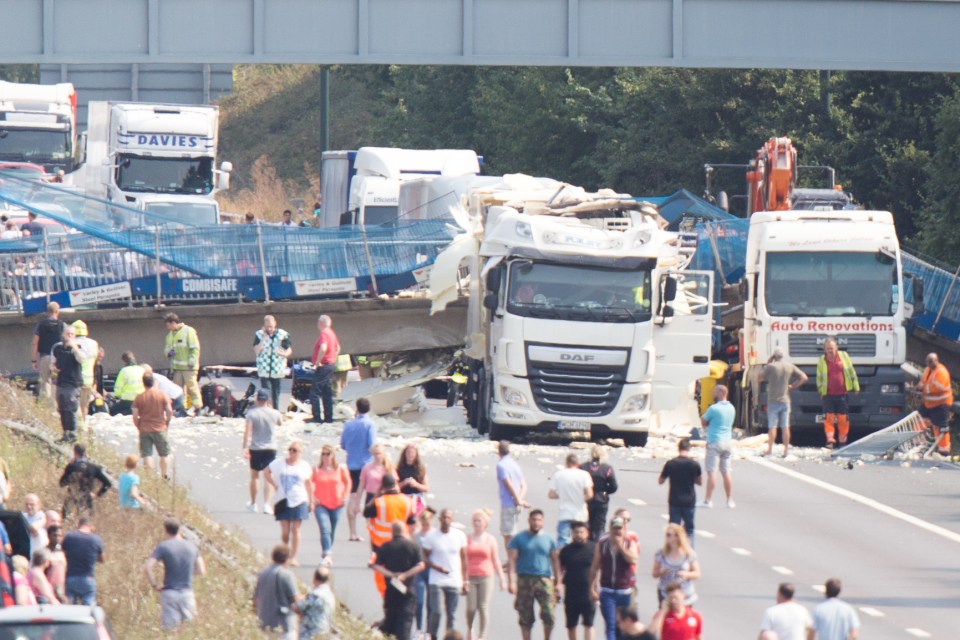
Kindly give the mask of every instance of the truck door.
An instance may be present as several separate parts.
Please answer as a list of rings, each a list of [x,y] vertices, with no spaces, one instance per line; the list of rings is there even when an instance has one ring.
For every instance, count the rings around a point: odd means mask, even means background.
[[[664,294],[673,286],[667,284],[667,278],[676,279],[676,293],[674,299],[658,304],[654,320],[653,342],[654,346],[653,395],[653,411],[658,412],[676,409],[688,413],[687,405],[696,410],[693,397],[696,381],[708,374],[712,342],[713,306],[713,273],[705,271],[684,271],[674,273],[662,274],[658,293],[662,301]]]

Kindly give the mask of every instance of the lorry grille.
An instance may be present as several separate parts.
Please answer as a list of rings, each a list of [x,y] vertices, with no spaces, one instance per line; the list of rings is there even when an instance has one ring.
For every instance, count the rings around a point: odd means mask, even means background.
[[[555,363],[529,364],[528,371],[532,392],[538,408],[544,412],[561,415],[592,417],[607,415],[613,411],[619,400],[625,379],[626,367],[588,367]]]
[[[837,334],[836,338],[839,344],[839,348],[853,357],[876,357],[876,334]],[[828,336],[824,334],[802,334],[794,333],[789,335],[789,353],[791,357],[816,357],[822,354],[822,346],[824,341]]]

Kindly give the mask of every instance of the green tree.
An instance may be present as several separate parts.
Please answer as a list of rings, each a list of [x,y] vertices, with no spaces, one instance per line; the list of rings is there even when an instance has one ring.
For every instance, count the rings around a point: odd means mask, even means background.
[[[960,183],[956,180],[960,170],[960,90],[944,102],[936,118],[936,150],[929,165],[927,187],[929,195],[927,205],[920,215],[918,241],[924,252],[953,264],[960,264],[960,235],[954,232],[960,223]]]

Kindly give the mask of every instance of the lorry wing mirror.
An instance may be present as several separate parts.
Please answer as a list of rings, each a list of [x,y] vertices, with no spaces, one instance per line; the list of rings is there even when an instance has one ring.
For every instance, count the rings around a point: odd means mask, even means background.
[[[483,306],[489,310],[494,311],[498,308],[499,300],[499,294],[496,292],[488,292],[484,297],[483,302]]]
[[[228,190],[230,183],[230,174],[226,172],[222,172],[217,174],[217,182],[216,180],[218,190]]]
[[[677,294],[678,284],[676,277],[668,275],[664,279],[664,286],[662,298],[664,302],[670,302],[676,299]]]
[[[501,266],[495,266],[487,271],[485,283],[487,291],[495,292],[499,292],[503,271]]]

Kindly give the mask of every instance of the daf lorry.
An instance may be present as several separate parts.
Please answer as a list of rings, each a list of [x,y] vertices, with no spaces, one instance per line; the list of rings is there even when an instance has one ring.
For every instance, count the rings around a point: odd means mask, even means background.
[[[469,370],[465,399],[470,424],[497,440],[524,431],[582,433],[594,438],[619,437],[628,445],[643,446],[651,429],[696,422],[695,381],[707,374],[712,330],[712,273],[685,271],[688,256],[680,248],[677,234],[665,231],[654,206],[608,191],[593,193],[550,180],[505,175],[500,184],[468,189],[452,212],[463,231],[438,258],[431,272],[430,288],[435,310],[441,309],[466,286],[469,306],[465,360]],[[464,266],[470,272],[467,285],[461,281]]]
[[[77,148],[76,116],[77,96],[74,87],[69,83],[50,85],[25,84],[0,81],[0,162],[22,162],[41,165],[49,176],[58,177],[62,171],[66,180],[76,168]]]
[[[416,150],[392,148],[363,147],[355,151],[331,151],[322,153],[321,186],[323,200],[319,227],[333,227],[344,225],[375,225],[397,221],[400,187],[403,182],[429,176],[459,176],[479,174],[482,159],[472,150]]]
[[[165,217],[168,221],[189,225],[215,225],[219,219],[219,207],[213,196],[219,190],[228,188],[231,163],[223,162],[217,170],[218,107],[206,105],[181,105],[103,102],[89,102],[86,138],[86,163],[81,173],[85,194]]]

